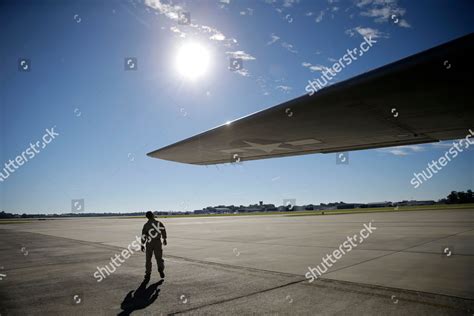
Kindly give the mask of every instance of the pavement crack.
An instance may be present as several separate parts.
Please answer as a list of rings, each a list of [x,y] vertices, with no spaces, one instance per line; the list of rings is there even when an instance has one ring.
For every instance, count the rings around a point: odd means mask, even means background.
[[[270,288],[254,292],[248,294],[242,295],[232,298],[227,299],[198,306],[184,310],[168,314],[169,315],[175,315],[184,313],[203,308],[210,306],[216,305],[248,297],[271,291],[285,287],[299,283],[304,282],[304,280],[296,280],[298,281],[294,281],[284,284]]]

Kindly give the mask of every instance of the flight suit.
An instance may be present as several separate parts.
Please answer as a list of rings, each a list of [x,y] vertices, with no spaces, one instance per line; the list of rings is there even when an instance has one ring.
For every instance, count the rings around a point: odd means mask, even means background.
[[[146,249],[145,275],[148,276],[151,274],[152,264],[152,257],[154,253],[160,275],[164,272],[164,262],[162,256],[163,254],[161,238],[166,241],[167,236],[166,231],[164,225],[160,222],[155,220],[149,221],[144,224],[142,231],[142,244],[144,244]]]

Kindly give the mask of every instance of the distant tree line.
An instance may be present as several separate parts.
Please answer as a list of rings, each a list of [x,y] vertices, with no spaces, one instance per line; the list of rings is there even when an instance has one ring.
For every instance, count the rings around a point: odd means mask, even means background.
[[[457,191],[453,191],[449,194],[445,200],[445,203],[450,204],[474,203],[474,194],[472,190],[467,190],[466,192],[462,191],[458,192]]]

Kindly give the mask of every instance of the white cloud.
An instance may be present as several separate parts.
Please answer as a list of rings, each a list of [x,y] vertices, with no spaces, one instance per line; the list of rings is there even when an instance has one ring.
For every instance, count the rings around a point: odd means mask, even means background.
[[[405,146],[401,146],[401,148],[404,148],[410,150],[414,152],[421,152],[425,151],[425,147],[420,145],[409,145]]]
[[[374,22],[381,23],[391,21],[401,27],[408,28],[412,26],[403,18],[406,12],[406,10],[398,5],[398,0],[355,0],[356,6],[363,10],[360,15],[369,17],[374,18]]]
[[[371,3],[374,0],[356,0],[355,3],[357,6],[361,8],[366,5]]]
[[[295,4],[299,3],[299,0],[284,0],[283,5],[285,7],[291,7]]]
[[[386,150],[385,152],[390,153],[397,156],[404,156],[408,155],[408,152],[405,151],[401,149],[388,149],[390,150]]]
[[[211,40],[221,41],[224,42],[224,46],[228,47],[232,47],[233,45],[237,43],[237,40],[233,38],[228,38],[218,30],[215,28],[205,25],[191,25],[199,29],[203,32],[213,34],[208,38]]]
[[[400,27],[409,28],[412,26],[404,19],[401,19],[398,24]]]
[[[169,28],[171,29],[170,30],[174,33],[180,34],[178,35],[183,38],[186,37],[186,34],[177,27],[173,26]]]
[[[159,13],[163,15],[169,19],[173,22],[178,22],[180,13],[186,12],[181,6],[165,3],[162,2],[162,0],[144,0],[145,6],[155,10],[155,14]],[[225,47],[232,48],[237,44],[237,40],[226,36],[221,32],[215,28],[205,25],[201,25],[196,23],[192,23],[187,25],[188,29],[191,28],[196,30],[201,33],[210,33],[209,39],[222,42]],[[180,37],[184,37],[187,35],[182,30],[175,26],[170,26],[170,31],[176,34],[179,34]],[[230,3],[230,0],[228,1],[219,1],[222,3]]]
[[[238,58],[244,60],[253,60],[257,59],[249,54],[248,54],[243,51],[234,51],[232,52],[230,51],[225,53],[231,57],[234,58]]]
[[[267,45],[270,45],[276,42],[280,39],[280,37],[272,33],[271,35],[271,39],[268,43],[267,41]]]
[[[321,65],[313,65],[308,68],[313,72],[317,71],[321,72],[328,69],[328,67]]]
[[[288,42],[284,42],[280,45],[292,53],[297,53],[297,51],[292,44],[286,43]]]
[[[303,67],[308,68],[311,72],[315,72],[316,71],[321,72],[330,68],[327,67],[319,64],[313,65],[311,63],[307,62],[303,62],[302,65]]]
[[[267,81],[264,77],[260,76],[256,79],[256,82],[262,91],[263,95],[268,96],[266,95],[270,95],[270,92],[268,90]]]
[[[253,15],[253,9],[249,8],[246,8],[246,11],[240,11],[240,15],[249,15],[249,16]]]
[[[453,142],[459,142],[459,140],[451,141],[445,141],[426,144],[420,145],[414,145],[400,146],[388,148],[381,148],[376,150],[380,152],[392,154],[398,156],[405,156],[417,153],[424,152],[428,150],[442,150],[446,151],[452,147],[453,147]]]
[[[297,51],[292,44],[291,44],[287,42],[283,42],[282,41],[281,46],[292,53],[297,53]],[[271,35],[271,39],[268,43],[267,41],[267,45],[271,45],[280,40],[280,37],[272,33]]]
[[[373,39],[380,38],[389,38],[389,34],[380,31],[369,27],[365,27],[357,26],[357,27],[350,29],[349,29],[344,32],[352,37],[357,33],[364,37],[372,37]]]
[[[234,38],[227,38],[225,41],[224,47],[225,46],[229,48],[232,48],[236,43],[237,45],[237,40]]]
[[[415,153],[422,152],[426,150],[426,147],[419,145],[409,145],[405,146],[399,146],[387,148],[381,148],[376,150],[380,152],[392,154],[398,156],[406,156]]]
[[[435,148],[449,148],[453,146],[451,142],[435,142],[437,143],[432,143],[431,146]]]
[[[161,1],[159,0],[145,0],[145,5],[152,8],[157,10],[160,14],[163,14],[170,19],[177,21],[179,18],[179,13],[183,11],[181,7],[176,5],[161,3]]]
[[[280,85],[275,88],[275,89],[279,90],[285,93],[289,93],[292,89],[292,87],[284,85]]]
[[[234,72],[240,75],[245,77],[249,77],[250,75],[247,69],[244,68],[236,71]]]
[[[316,23],[317,23],[321,22],[325,13],[324,11],[320,11],[320,12],[316,18],[315,19]]]
[[[210,38],[212,40],[221,41],[225,40],[225,36],[221,33],[215,33],[217,34],[213,34]]]

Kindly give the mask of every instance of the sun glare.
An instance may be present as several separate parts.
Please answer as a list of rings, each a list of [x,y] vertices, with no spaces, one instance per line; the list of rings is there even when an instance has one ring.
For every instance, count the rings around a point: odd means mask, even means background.
[[[209,65],[210,60],[210,56],[209,52],[205,47],[200,44],[196,42],[189,42],[184,44],[180,47],[176,57],[176,67],[180,75],[188,79],[193,80],[203,76],[207,72]]]

